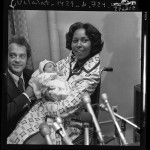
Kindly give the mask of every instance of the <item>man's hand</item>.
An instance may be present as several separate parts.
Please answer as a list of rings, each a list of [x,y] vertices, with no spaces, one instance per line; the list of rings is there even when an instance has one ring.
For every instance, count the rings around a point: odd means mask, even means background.
[[[28,98],[32,98],[34,95],[33,88],[30,86],[28,86],[25,91],[25,93],[30,97]]]

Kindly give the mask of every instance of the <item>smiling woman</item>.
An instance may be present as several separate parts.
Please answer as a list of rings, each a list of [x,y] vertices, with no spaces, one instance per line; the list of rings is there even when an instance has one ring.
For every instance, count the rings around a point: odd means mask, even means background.
[[[86,24],[79,22],[75,22],[77,23],[72,24],[69,29],[68,33],[66,35],[66,48],[73,51],[74,55],[77,51],[82,52],[83,52],[83,54],[81,58],[78,58],[76,55],[77,59],[82,59],[90,55],[91,56],[93,56],[102,50],[103,46],[103,42],[101,38],[101,33],[92,25],[88,23],[84,23]],[[84,50],[85,49],[87,50]]]
[[[85,29],[81,29],[83,28],[76,30],[73,36],[72,45],[72,50],[75,55],[77,58],[78,59],[82,59],[86,57],[90,54],[91,48],[91,42],[85,33]]]

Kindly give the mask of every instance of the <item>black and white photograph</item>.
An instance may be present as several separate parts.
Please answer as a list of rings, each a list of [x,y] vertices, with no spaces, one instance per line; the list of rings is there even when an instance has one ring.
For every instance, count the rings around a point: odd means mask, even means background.
[[[1,115],[1,118],[5,120],[2,131],[4,147],[25,145],[24,146],[39,147],[43,146],[49,149],[53,145],[68,145],[95,146],[100,148],[111,147],[133,146],[136,148],[145,148],[146,140],[146,97],[147,65],[148,19],[148,12],[144,11],[136,11],[136,1],[117,0],[110,4],[114,11],[104,10],[105,6],[110,7],[104,3],[100,1],[82,2],[82,6],[87,8],[80,10],[54,9],[51,2],[52,9],[48,9],[48,5],[44,11],[44,1],[41,9],[21,9],[26,4],[25,8],[32,3],[13,0],[9,2],[8,17],[8,21],[6,25],[8,37],[5,39],[4,46],[6,50],[3,55],[4,62],[2,76],[3,87],[2,88],[2,98],[6,100],[2,104],[7,106],[5,111],[7,115]],[[64,5],[67,6],[74,6],[73,0]],[[65,4],[58,0],[57,5],[63,5]],[[100,8],[93,11],[94,7],[103,7],[102,10]],[[1,105],[2,111],[5,107]],[[86,10],[89,8],[93,7],[93,9]]]

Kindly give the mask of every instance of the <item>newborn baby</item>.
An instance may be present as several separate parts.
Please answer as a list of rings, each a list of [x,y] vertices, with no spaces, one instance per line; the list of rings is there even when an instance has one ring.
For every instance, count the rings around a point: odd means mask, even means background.
[[[58,101],[66,98],[66,97],[70,91],[70,88],[68,83],[63,75],[58,71],[57,70],[55,63],[51,61],[49,61],[45,59],[44,61],[40,62],[39,67],[40,68],[33,73],[31,78],[29,82],[29,85],[33,87],[33,90],[35,95],[37,99],[40,99],[42,94],[47,89],[49,89],[49,93],[53,101]]]

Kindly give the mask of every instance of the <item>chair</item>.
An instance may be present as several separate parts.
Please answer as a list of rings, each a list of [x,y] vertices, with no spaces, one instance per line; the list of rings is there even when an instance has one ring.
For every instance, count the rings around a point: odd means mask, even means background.
[[[112,72],[113,70],[113,68],[111,67],[105,67],[101,69],[100,72],[100,81],[94,92],[91,96],[91,104],[92,106],[97,119],[98,120],[99,113],[99,109],[98,107],[100,99],[100,95],[101,83],[102,73],[103,71]],[[92,141],[91,144],[93,145],[97,145],[99,141],[98,140],[96,130],[94,125],[92,125],[92,129],[89,131],[89,135],[91,139],[92,137]],[[83,145],[84,141],[84,136],[82,133],[78,138],[73,141],[73,143],[76,143],[78,145]],[[112,138],[111,138],[104,136],[104,141],[106,145]]]

